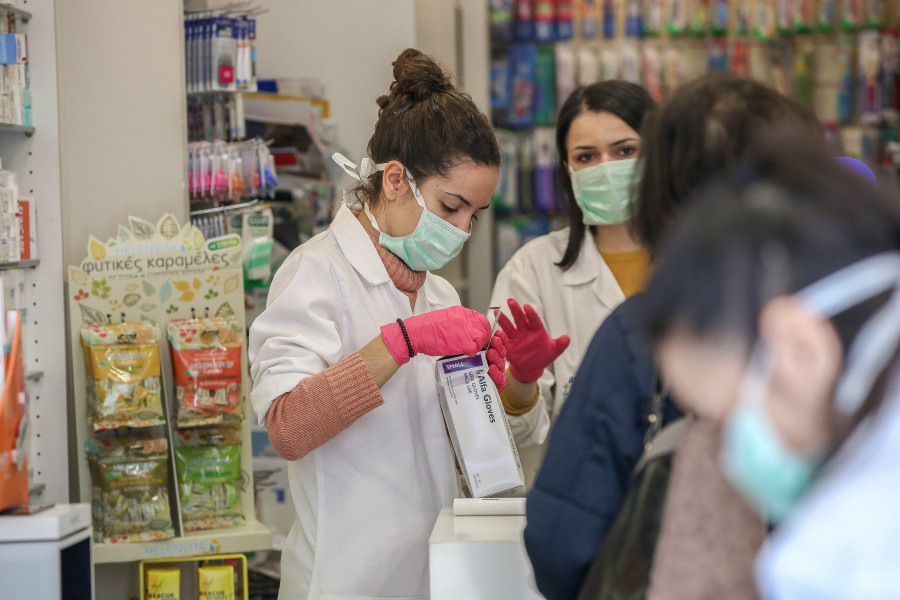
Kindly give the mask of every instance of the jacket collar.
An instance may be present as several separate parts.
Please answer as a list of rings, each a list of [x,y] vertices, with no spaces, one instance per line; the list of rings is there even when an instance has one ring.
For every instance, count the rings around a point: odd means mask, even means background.
[[[374,287],[391,281],[388,273],[372,242],[361,223],[347,205],[343,203],[330,227],[342,251],[350,263],[365,281]]]
[[[625,297],[612,272],[598,251],[592,236],[587,232],[578,257],[572,267],[563,273],[562,281],[565,286],[574,286],[590,284],[600,301],[611,310],[623,301]]]

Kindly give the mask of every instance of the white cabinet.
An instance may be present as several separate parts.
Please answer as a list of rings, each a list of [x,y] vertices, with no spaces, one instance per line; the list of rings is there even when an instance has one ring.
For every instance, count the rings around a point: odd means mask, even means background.
[[[94,581],[92,560],[90,508],[88,504],[60,504],[26,515],[0,515],[0,578],[3,598],[38,600],[93,600]]]

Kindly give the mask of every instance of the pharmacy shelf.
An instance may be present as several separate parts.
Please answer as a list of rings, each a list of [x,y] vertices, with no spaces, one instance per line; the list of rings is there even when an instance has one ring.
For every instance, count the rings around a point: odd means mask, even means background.
[[[232,529],[213,530],[187,533],[183,536],[154,542],[136,543],[94,543],[94,563],[120,563],[151,559],[182,559],[194,556],[208,557],[213,555],[239,553],[268,550],[272,549],[272,532],[254,519],[244,526]]]
[[[236,204],[227,205],[206,209],[202,209],[190,211],[190,215],[191,217],[218,213],[250,208],[255,206],[261,202],[258,198],[250,201]]]
[[[0,122],[0,133],[24,133],[27,137],[31,137],[35,132],[35,128],[32,126],[27,126]]]
[[[221,95],[230,95],[251,93],[255,93],[254,91],[243,89],[237,89],[231,90],[224,89],[220,90],[209,90],[190,92],[185,93],[187,97],[197,97]]]
[[[20,17],[23,21],[27,21],[31,19],[32,15],[31,13],[5,3],[0,3],[0,11],[10,13]]]
[[[7,262],[0,262],[0,271],[4,270],[21,269],[32,269],[37,267],[41,262],[37,259],[32,260],[21,261]]]
[[[0,271],[4,270],[23,269],[32,269],[38,267],[40,262],[37,258],[32,260],[21,261],[5,262],[0,262]]]

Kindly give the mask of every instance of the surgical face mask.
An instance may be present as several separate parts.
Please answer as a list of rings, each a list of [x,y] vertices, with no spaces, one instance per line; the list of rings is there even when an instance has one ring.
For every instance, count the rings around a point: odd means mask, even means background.
[[[755,352],[742,386],[741,396],[736,410],[726,425],[723,436],[722,459],[724,473],[756,510],[772,523],[777,523],[787,515],[809,487],[821,462],[821,458],[807,458],[800,456],[782,442],[765,413],[764,400],[771,370],[765,363],[764,352],[760,345]]]
[[[575,199],[583,214],[583,222],[587,225],[610,225],[626,222],[630,217],[631,192],[634,185],[639,179],[636,159],[609,161],[575,171],[570,164],[569,169]]]
[[[741,395],[736,410],[725,426],[721,459],[725,474],[759,512],[775,523],[785,517],[801,498],[811,484],[824,456],[802,457],[783,443],[765,413],[764,400],[772,369],[770,359],[761,343],[757,343],[741,388]],[[880,373],[886,368],[900,341],[900,252],[889,252],[867,258],[832,274],[799,292],[797,296],[822,317],[829,318],[887,291],[894,290],[891,298],[860,328],[847,353],[846,365],[837,385],[834,401],[835,410],[846,416],[853,415],[861,407]]]
[[[423,209],[417,225],[411,233],[405,236],[390,236],[381,231],[367,204],[362,207],[372,225],[379,233],[379,243],[401,259],[413,270],[420,271],[439,269],[447,264],[460,253],[470,234],[461,230],[428,210],[423,197],[414,180],[407,170],[407,179],[417,202]],[[366,157],[362,160],[359,168],[339,153],[335,153],[332,157],[345,171],[357,180],[362,181],[373,173],[384,169],[386,164],[376,164]]]

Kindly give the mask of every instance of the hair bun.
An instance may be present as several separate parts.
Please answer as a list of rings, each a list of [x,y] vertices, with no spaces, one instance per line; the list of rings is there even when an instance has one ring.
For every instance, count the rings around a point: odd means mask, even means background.
[[[413,48],[408,48],[401,53],[393,63],[393,72],[394,80],[390,87],[390,97],[406,96],[416,102],[421,102],[436,94],[453,90],[454,86],[449,76],[433,58]]]

